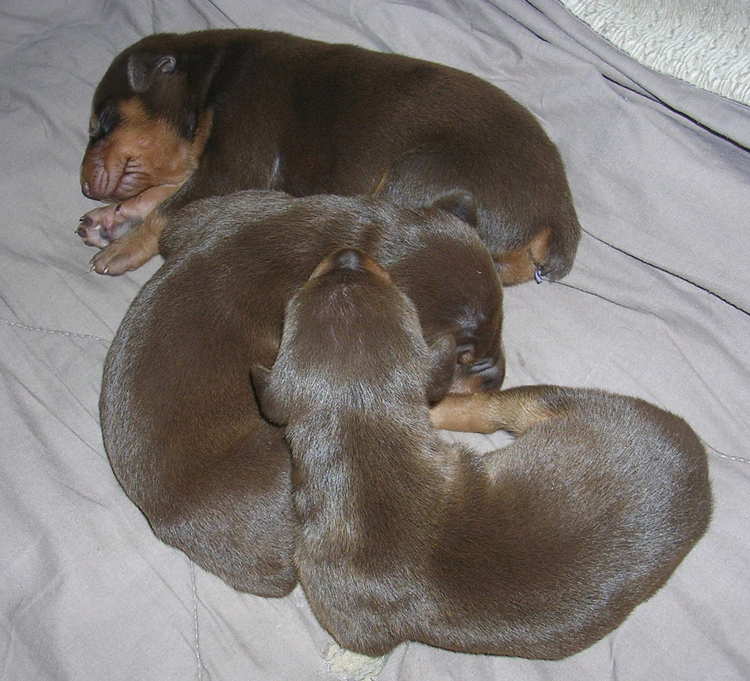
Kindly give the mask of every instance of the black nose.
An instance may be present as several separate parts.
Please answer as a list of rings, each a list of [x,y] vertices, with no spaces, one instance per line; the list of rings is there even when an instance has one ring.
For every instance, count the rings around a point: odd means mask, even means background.
[[[478,374],[481,381],[481,391],[487,391],[495,390],[500,387],[504,379],[505,370],[504,369],[504,361],[502,358],[496,361],[491,358],[484,358],[472,364],[468,369],[469,373],[474,374]]]
[[[493,367],[495,362],[490,358],[485,358],[473,363],[467,370],[471,373],[480,373]]]
[[[482,387],[482,391],[490,391],[498,389],[502,384],[504,377],[504,373],[496,367],[492,367],[482,372],[481,371]]]

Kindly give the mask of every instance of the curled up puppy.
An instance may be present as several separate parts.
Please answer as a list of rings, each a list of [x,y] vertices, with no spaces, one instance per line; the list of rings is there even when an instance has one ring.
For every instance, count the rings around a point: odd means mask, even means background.
[[[264,596],[284,596],[297,584],[293,558],[298,526],[291,506],[289,453],[281,431],[260,416],[247,377],[253,364],[272,364],[279,347],[286,303],[326,255],[343,246],[366,248],[385,264],[419,309],[421,329],[429,340],[450,334],[457,348],[445,367],[435,368],[454,380],[451,390],[490,390],[500,386],[505,371],[501,344],[502,292],[490,255],[471,226],[441,208],[425,207],[418,211],[399,207],[384,199],[330,196],[294,198],[280,192],[249,191],[193,202],[172,216],[160,239],[166,262],[135,297],[110,347],[104,367],[100,405],[102,435],[110,464],[123,490],[143,512],[156,536],[236,589]]]
[[[387,272],[365,254],[349,249],[328,256],[289,303],[280,351],[272,369],[254,366],[252,378],[262,411],[270,421],[285,425],[292,456],[293,505],[302,529],[296,553],[299,580],[318,619],[342,647],[379,656],[401,642],[412,640],[456,651],[556,660],[584,649],[618,626],[637,605],[657,591],[706,529],[712,507],[706,457],[698,438],[683,420],[640,400],[593,390],[538,386],[480,395],[449,396],[432,412],[436,425],[489,432],[503,427],[519,435],[514,444],[486,455],[442,441],[430,421],[427,396],[434,367],[453,354],[451,337],[424,342],[414,305],[392,282]]]
[[[492,254],[506,285],[541,276],[558,280],[570,270],[581,233],[560,153],[534,116],[502,90],[475,76],[437,63],[262,30],[232,29],[149,35],[123,50],[107,69],[93,96],[88,142],[81,165],[81,189],[87,197],[107,203],[85,214],[76,230],[86,244],[102,249],[91,260],[94,271],[112,276],[137,268],[158,252],[160,234],[176,210],[193,201],[252,188],[280,190],[296,196],[319,194],[380,195],[405,206],[421,207],[446,196],[471,196],[471,202],[458,201],[462,218],[475,227]]]

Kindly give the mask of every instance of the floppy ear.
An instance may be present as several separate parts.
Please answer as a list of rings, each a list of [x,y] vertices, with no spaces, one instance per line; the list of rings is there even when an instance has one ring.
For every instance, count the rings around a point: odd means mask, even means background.
[[[430,404],[437,402],[446,395],[453,381],[456,368],[456,346],[455,339],[452,334],[445,334],[436,338],[429,346],[430,360],[430,380],[427,386],[427,399]]]
[[[276,398],[270,384],[271,374],[271,370],[259,364],[252,367],[250,373],[251,381],[261,415],[268,421],[276,425],[281,426],[285,425],[287,421],[287,416],[284,409]]]
[[[131,54],[127,63],[127,76],[129,85],[134,92],[139,94],[149,90],[157,74],[172,74],[176,69],[177,61],[175,56],[171,54],[158,54],[143,52]]]
[[[470,192],[465,190],[455,190],[440,197],[433,203],[433,207],[439,208],[452,214],[475,228],[477,225],[477,207],[474,195]]]

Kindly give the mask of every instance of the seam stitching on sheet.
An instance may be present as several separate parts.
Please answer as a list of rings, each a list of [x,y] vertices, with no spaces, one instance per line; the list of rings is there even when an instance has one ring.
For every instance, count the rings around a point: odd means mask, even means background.
[[[661,266],[612,243],[607,241],[582,227],[580,231],[606,247],[610,248],[625,256],[655,269],[669,276],[674,277],[716,298],[722,302],[743,313],[748,315],[748,311],[711,290],[705,286],[690,279],[685,275],[679,274],[670,270],[665,266]],[[561,281],[552,281],[553,284],[563,285],[595,295],[597,294]]]
[[[197,583],[195,571],[195,565],[188,559],[190,569],[190,573],[193,601],[194,638],[194,646],[197,665],[197,681],[203,681],[203,665],[200,650],[199,617],[198,612],[198,604]]]
[[[702,444],[713,454],[721,458],[729,460],[734,462],[746,464],[750,464],[750,459],[745,458],[726,454],[720,451],[713,447],[705,441],[701,440]]]
[[[36,327],[5,319],[0,319],[0,323],[13,328],[49,335],[60,335],[66,337],[97,341],[106,345],[109,344],[109,340],[90,334],[86,334],[71,332],[63,330],[40,327]]]

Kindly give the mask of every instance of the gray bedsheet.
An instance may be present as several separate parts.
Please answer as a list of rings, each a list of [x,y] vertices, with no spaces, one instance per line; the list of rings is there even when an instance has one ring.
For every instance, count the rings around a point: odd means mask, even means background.
[[[750,677],[750,425],[750,246],[750,109],[645,68],[600,38],[556,0],[409,0],[398,2],[367,0],[198,0],[4,1],[0,6],[0,211],[0,677],[9,681],[54,680],[340,681],[346,679],[422,681],[511,679],[521,681],[739,681]],[[148,32],[225,26],[261,27],[424,57],[469,70],[504,88],[533,111],[562,150],[584,234],[574,271],[561,284],[527,284],[507,290],[505,336],[509,385],[536,382],[602,387],[646,398],[687,418],[707,445],[716,502],[712,527],[661,592],[637,609],[620,628],[590,649],[559,663],[455,654],[416,644],[402,645],[381,661],[346,657],[315,622],[299,590],[279,601],[239,594],[155,539],[143,517],[119,489],[106,460],[98,424],[97,403],[103,357],[131,298],[160,263],[116,279],[88,273],[90,252],[72,233],[79,215],[94,206],[78,190],[78,170],[93,89],[114,54]],[[504,437],[461,436],[486,449]]]

